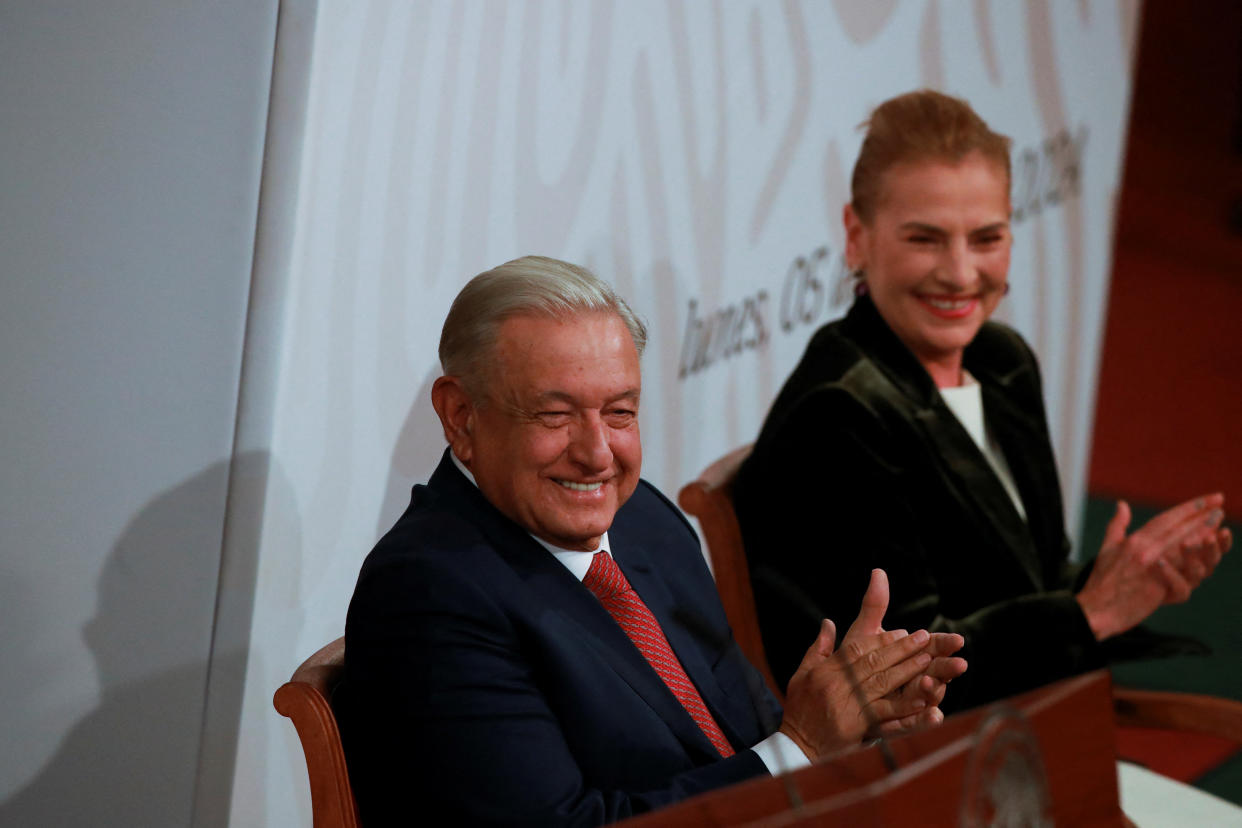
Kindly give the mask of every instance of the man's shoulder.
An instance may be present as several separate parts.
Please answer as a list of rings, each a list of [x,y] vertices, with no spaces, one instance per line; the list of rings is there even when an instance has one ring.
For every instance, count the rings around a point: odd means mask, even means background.
[[[616,553],[628,558],[638,556],[649,558],[651,565],[663,568],[675,567],[675,562],[683,558],[694,563],[701,562],[702,553],[697,534],[683,514],[664,493],[648,481],[641,480],[633,495],[618,511],[609,532],[610,541]]]
[[[680,511],[664,493],[646,479],[640,479],[634,493],[618,511],[614,523],[618,520],[628,521],[633,520],[666,520],[675,522],[693,534],[693,530]]]
[[[494,545],[480,526],[433,489],[424,485],[414,486],[410,505],[390,529],[380,538],[364,560],[359,576],[359,588],[366,584],[383,584],[386,579],[425,579],[457,573],[481,572],[499,563]]]

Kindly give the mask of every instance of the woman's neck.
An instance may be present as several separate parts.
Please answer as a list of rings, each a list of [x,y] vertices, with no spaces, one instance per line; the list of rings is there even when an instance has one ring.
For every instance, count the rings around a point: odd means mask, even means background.
[[[920,359],[921,363],[933,380],[937,388],[959,387],[963,382],[962,359],[962,353],[958,352],[934,360]]]

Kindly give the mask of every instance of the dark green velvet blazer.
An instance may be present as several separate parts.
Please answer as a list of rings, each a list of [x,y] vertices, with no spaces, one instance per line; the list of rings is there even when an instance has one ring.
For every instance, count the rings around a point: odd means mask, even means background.
[[[889,574],[892,597],[885,627],[957,632],[965,636],[969,672],[952,683],[943,706],[948,711],[970,707],[1103,665],[1105,656],[1073,596],[1081,572],[1069,562],[1061,493],[1050,443],[1036,358],[1018,334],[1004,325],[988,322],[965,352],[964,365],[980,383],[986,423],[1004,452],[1028,516],[1023,520],[985,458],[939,394],[931,378],[863,296],[857,300],[845,318],[819,329],[774,403],[752,454],[741,470],[733,493],[749,559],[763,637],[774,673],[783,687],[814,637],[819,617],[832,617],[841,636],[856,615],[872,568],[881,567]]]

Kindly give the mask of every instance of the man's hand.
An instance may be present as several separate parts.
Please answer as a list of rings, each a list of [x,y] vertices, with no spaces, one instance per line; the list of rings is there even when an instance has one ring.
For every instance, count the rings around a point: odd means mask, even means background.
[[[965,658],[951,657],[965,645],[962,635],[947,633],[931,633],[927,650],[932,656],[932,661],[922,675],[893,691],[889,700],[896,701],[900,698],[912,700],[921,698],[924,705],[922,709],[905,717],[874,724],[866,736],[888,735],[921,726],[938,724],[944,719],[937,707],[944,697],[948,682],[964,673],[968,667]],[[874,569],[861,605],[859,614],[847,632],[842,643],[846,645],[863,636],[874,635],[884,632],[882,624],[890,598],[888,579],[883,569]]]
[[[909,636],[904,630],[884,631],[880,626],[888,601],[888,580],[881,570],[875,570],[859,616],[851,626],[839,650],[835,649],[836,627],[827,619],[789,684],[782,730],[812,759],[859,743],[864,736],[894,731],[924,723],[936,723],[944,719],[935,705],[943,695],[944,683],[965,670],[965,661],[948,657],[962,645],[961,636],[946,634],[931,635],[922,629]]]
[[[1191,500],[1163,512],[1139,530],[1127,537],[1126,533],[1131,517],[1129,506],[1121,500],[1106,532],[1105,539],[1090,577],[1076,597],[1097,640],[1103,640],[1137,626],[1162,604],[1183,602],[1213,570],[1232,542],[1230,530],[1222,528],[1224,496],[1218,493]]]

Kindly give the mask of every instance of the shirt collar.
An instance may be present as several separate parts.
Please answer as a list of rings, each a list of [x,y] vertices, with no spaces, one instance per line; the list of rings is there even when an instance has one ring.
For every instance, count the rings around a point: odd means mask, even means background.
[[[591,564],[595,553],[601,551],[611,555],[607,531],[601,537],[599,548],[593,551],[587,552],[560,548],[532,534],[530,536],[538,543],[547,550],[580,581],[584,579]],[[449,455],[452,462],[467,480],[477,488],[477,482],[467,467],[459,459],[450,449]]]

